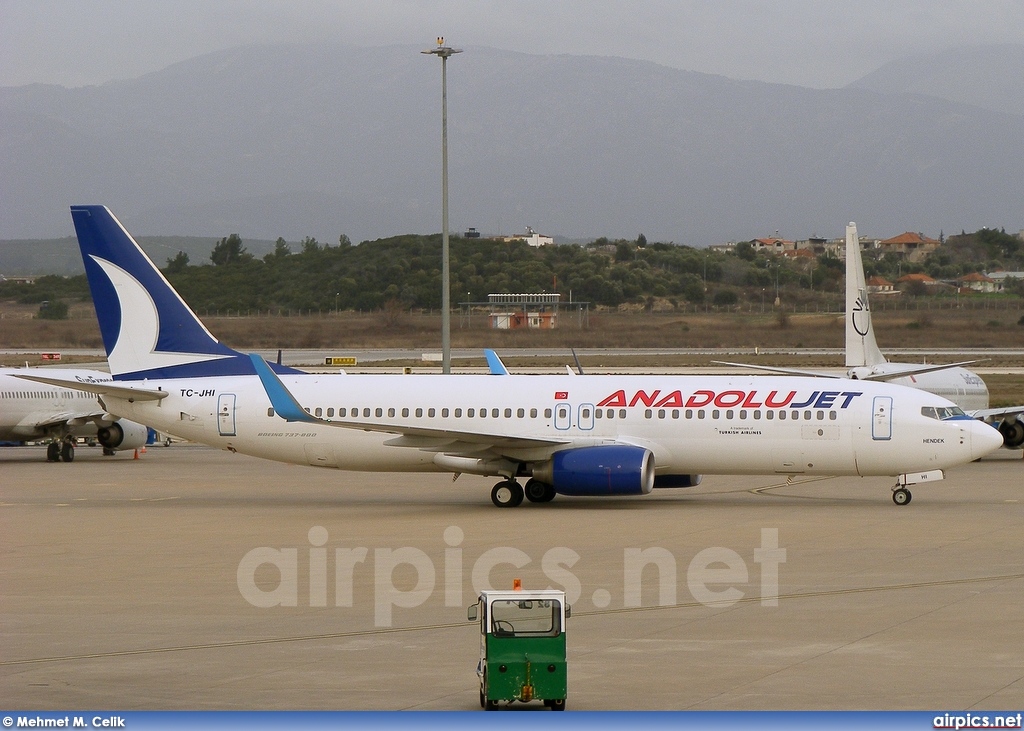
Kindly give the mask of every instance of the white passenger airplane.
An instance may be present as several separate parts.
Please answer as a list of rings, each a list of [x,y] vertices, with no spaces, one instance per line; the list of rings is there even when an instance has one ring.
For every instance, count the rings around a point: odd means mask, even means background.
[[[841,380],[824,388],[821,378],[618,375],[536,376],[307,374],[226,348],[212,336],[105,206],[72,206],[72,213],[114,382],[81,386],[97,394],[109,411],[206,444],[279,461],[359,471],[451,472],[503,477],[490,492],[495,506],[512,507],[522,503],[524,492],[516,478],[528,476],[524,494],[532,502],[547,502],[557,495],[640,495],[658,488],[693,486],[706,474],[849,475],[898,477],[892,496],[898,505],[911,501],[908,484],[941,479],[943,469],[976,459],[1001,445],[999,434],[988,425],[966,418],[954,404],[934,394],[887,384]],[[63,380],[31,375],[30,380],[63,386]]]
[[[145,445],[148,431],[145,426],[112,416],[99,406],[95,395],[70,386],[71,383],[104,383],[113,380],[109,374],[94,370],[70,369],[28,368],[22,369],[0,368],[0,441],[51,440],[47,446],[47,460],[70,462],[75,458],[75,438],[95,438],[107,455],[119,450],[135,449]],[[20,376],[37,375],[61,380],[66,386],[29,384]]]
[[[931,392],[949,399],[973,418],[982,420],[998,428],[1008,448],[1024,447],[1024,405],[993,409],[989,408],[989,392],[984,380],[977,374],[962,367],[974,361],[967,361],[942,365],[924,365],[889,362],[879,349],[874,335],[860,245],[855,222],[846,226],[846,290],[845,349],[846,377],[853,379],[883,381]],[[788,368],[728,363],[771,372],[834,378],[837,375]]]

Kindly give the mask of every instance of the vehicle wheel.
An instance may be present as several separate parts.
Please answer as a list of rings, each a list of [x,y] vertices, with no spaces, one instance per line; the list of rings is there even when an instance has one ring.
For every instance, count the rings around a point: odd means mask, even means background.
[[[566,707],[565,699],[554,699],[550,701],[550,708],[554,711],[564,711]]]
[[[68,441],[61,444],[60,449],[60,457],[62,461],[70,463],[74,460],[75,450],[74,443]]]
[[[550,502],[555,496],[555,491],[552,486],[535,479],[530,479],[525,486],[525,495],[528,500],[535,503],[541,503]]]
[[[492,489],[491,498],[495,506],[500,507],[516,507],[522,503],[524,496],[523,488],[513,480],[506,480],[496,484]]]
[[[901,488],[894,491],[892,496],[893,502],[897,505],[905,505],[910,503],[912,498],[911,492],[905,488]]]
[[[60,460],[61,445],[57,442],[50,442],[47,446],[47,462],[56,462]]]
[[[485,711],[494,711],[498,710],[498,702],[495,700],[487,700],[485,706]]]

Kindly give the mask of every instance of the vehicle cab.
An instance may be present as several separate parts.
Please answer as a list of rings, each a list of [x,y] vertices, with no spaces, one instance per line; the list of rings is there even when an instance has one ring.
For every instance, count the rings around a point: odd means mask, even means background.
[[[567,675],[565,621],[571,614],[571,607],[566,604],[564,591],[557,590],[517,590],[508,591],[482,591],[476,604],[468,608],[468,619],[479,622],[481,635],[480,658],[477,669],[480,686],[480,704],[487,710],[497,710],[499,702],[540,700],[552,710],[564,710],[567,690]]]

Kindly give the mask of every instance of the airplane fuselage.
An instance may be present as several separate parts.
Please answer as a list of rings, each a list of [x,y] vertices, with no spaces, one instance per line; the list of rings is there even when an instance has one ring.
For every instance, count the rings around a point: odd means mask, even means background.
[[[924,390],[943,397],[954,403],[966,412],[980,411],[989,408],[989,391],[983,379],[975,373],[962,367],[952,367],[947,369],[888,379],[889,383]],[[862,371],[872,373],[898,373],[917,366],[906,364],[885,363],[877,365],[854,368],[850,372]]]
[[[283,375],[281,380],[309,414],[349,427],[285,421],[276,414],[256,376],[150,380],[144,386],[169,393],[162,401],[134,401],[103,396],[105,405],[118,414],[191,439],[238,452],[286,462],[363,471],[457,471],[443,457],[446,451],[473,452],[455,436],[397,436],[408,431],[474,433],[509,439],[564,440],[566,449],[617,443],[644,447],[653,452],[656,474],[797,474],[888,475],[945,468],[972,459],[971,421],[943,421],[923,414],[922,406],[936,398],[914,390],[877,383],[791,377],[653,376],[548,376],[404,375]],[[548,458],[552,449],[528,444],[479,450],[481,461],[503,459],[527,464]],[[362,421],[374,426],[373,432],[357,428]],[[393,433],[381,433],[380,425],[394,426]],[[466,471],[493,474],[484,467]]]
[[[99,410],[95,395],[80,391],[27,381],[17,377],[16,374],[37,372],[71,381],[80,379],[92,382],[110,381],[112,377],[101,372],[78,369],[0,369],[0,440],[14,440],[19,441],[37,439],[69,433],[80,437],[96,435],[97,426],[94,422],[75,418],[75,414]]]

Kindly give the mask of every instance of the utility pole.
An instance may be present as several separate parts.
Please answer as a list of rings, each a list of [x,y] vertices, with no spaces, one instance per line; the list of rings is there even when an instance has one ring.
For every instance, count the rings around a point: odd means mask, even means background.
[[[437,37],[437,47],[420,53],[439,56],[442,62],[442,306],[442,373],[451,374],[450,271],[449,227],[448,224],[448,166],[447,143],[447,106],[446,61],[452,55],[463,51],[446,46],[443,37]]]

